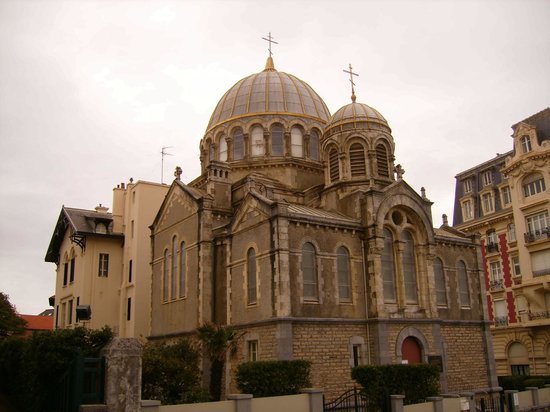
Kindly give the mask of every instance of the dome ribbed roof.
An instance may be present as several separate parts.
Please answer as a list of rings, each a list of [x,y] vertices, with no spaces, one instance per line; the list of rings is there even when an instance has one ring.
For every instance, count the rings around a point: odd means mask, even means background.
[[[331,129],[337,128],[348,129],[345,125],[352,124],[353,128],[379,129],[384,128],[390,129],[387,121],[377,110],[365,104],[353,101],[353,102],[342,107],[334,113],[325,129],[327,132]]]
[[[210,119],[207,130],[229,120],[261,114],[288,114],[312,118],[326,123],[330,117],[330,113],[326,105],[319,95],[305,82],[292,75],[274,70],[271,58],[269,58],[264,71],[248,76],[239,81],[226,92],[218,103]]]

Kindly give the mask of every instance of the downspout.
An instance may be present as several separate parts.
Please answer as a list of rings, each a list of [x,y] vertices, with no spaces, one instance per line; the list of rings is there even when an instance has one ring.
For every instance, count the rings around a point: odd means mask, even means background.
[[[367,255],[365,245],[365,241],[361,239],[363,259],[362,257],[363,277],[364,292],[365,306],[365,318],[367,322],[366,325],[367,342],[367,346],[368,364],[371,365],[371,354],[370,327],[368,310],[367,287],[367,283],[366,276],[367,278],[366,261]]]

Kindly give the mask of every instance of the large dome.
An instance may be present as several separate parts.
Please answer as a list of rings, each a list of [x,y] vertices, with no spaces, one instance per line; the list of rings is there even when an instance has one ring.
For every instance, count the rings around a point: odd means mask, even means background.
[[[359,129],[379,129],[388,130],[391,134],[391,130],[385,118],[375,109],[365,104],[352,101],[353,102],[342,107],[334,113],[325,129],[327,135],[340,130]]]
[[[257,114],[274,114],[295,115],[319,120],[325,123],[330,119],[330,113],[326,105],[319,95],[305,82],[292,75],[274,69],[272,59],[268,58],[265,70],[259,73],[253,74],[240,80],[225,93],[218,103],[212,115],[207,128],[207,132],[214,127],[224,122],[238,118],[253,116]]]

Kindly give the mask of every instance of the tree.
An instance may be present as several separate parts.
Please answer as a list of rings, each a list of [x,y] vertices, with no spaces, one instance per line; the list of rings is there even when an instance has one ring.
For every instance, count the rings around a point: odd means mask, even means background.
[[[26,325],[26,321],[18,316],[14,306],[10,303],[8,295],[0,291],[0,339],[9,336],[16,334],[20,334],[23,332]]]
[[[209,387],[211,396],[213,401],[218,401],[221,397],[221,391],[224,367],[227,353],[234,354],[237,348],[238,342],[241,336],[232,328],[207,323],[198,328],[198,337],[202,344],[205,352],[210,362],[210,383]]]

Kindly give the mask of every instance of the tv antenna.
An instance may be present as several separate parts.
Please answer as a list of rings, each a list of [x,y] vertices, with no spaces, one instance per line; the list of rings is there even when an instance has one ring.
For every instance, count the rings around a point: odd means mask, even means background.
[[[166,149],[173,148],[173,146],[163,146],[160,153],[161,153],[161,184],[163,184],[163,173],[164,161],[164,157],[170,155],[170,156],[174,155],[167,152],[166,153]]]

